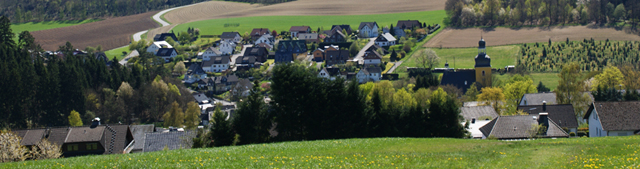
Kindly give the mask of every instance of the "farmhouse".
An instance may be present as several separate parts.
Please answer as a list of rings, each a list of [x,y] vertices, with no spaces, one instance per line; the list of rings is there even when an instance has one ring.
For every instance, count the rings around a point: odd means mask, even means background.
[[[278,63],[289,63],[299,56],[306,56],[307,54],[307,49],[306,44],[304,40],[281,40],[280,42],[279,40],[278,48],[275,54],[275,62]]]
[[[231,42],[236,43],[240,43],[242,40],[242,38],[238,32],[223,32],[220,36],[221,41]]]
[[[499,116],[480,128],[480,130],[483,134],[482,139],[492,137],[502,140],[523,139],[536,138],[534,137],[543,138],[550,138],[569,137],[569,134],[567,133],[551,119],[548,117],[547,113],[541,113],[537,115],[528,115],[506,116]],[[544,126],[539,129],[533,126],[538,126],[540,125]]]
[[[308,26],[292,26],[289,31],[291,33],[291,37],[298,37],[298,34],[303,33],[311,33],[311,28]]]
[[[154,42],[148,47],[147,48],[147,52],[152,53],[155,55],[159,49],[164,48],[173,48],[170,44],[165,41],[156,41],[158,42]]]
[[[375,22],[361,22],[361,23],[358,29],[359,29],[359,37],[363,38],[367,38],[378,37],[378,33],[379,27],[377,23]]]
[[[375,43],[378,46],[392,46],[396,44],[396,38],[394,37],[389,33],[384,33],[376,38]]]
[[[486,50],[484,38],[479,41],[478,54],[475,58],[475,69],[469,70],[456,70],[450,71],[447,66],[443,74],[440,85],[452,85],[460,89],[464,92],[476,81],[480,86],[492,86],[491,75],[492,72],[491,67],[491,61],[490,57],[486,54]]]
[[[589,137],[618,136],[627,136],[637,134],[640,132],[640,101],[626,101],[622,102],[595,102],[591,104],[583,119],[587,120],[589,127]]]

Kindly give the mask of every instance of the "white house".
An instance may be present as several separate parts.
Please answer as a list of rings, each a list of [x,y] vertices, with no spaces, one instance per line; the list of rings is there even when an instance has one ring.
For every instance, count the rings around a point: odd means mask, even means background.
[[[338,77],[341,77],[342,75],[339,68],[335,68],[331,67],[329,68],[324,68],[318,73],[318,77],[327,78],[325,79],[335,80],[337,76]]]
[[[238,32],[223,32],[221,36],[220,37],[221,41],[231,42],[236,43],[240,43],[242,40],[242,38]]]
[[[207,78],[207,74],[206,73],[199,64],[193,63],[195,64],[191,64],[184,77],[185,84],[186,83],[190,83],[188,84],[194,83],[202,79],[206,79]]]
[[[209,47],[208,49],[203,52],[202,53],[201,57],[198,57],[204,60],[202,61],[207,61],[211,59],[212,57],[221,56],[222,56],[222,52],[221,52],[217,49],[213,47]]]
[[[379,28],[376,22],[361,22],[360,26],[359,27],[359,37],[364,38],[369,38],[378,37],[378,34]]]
[[[363,57],[364,63],[364,65],[379,65],[381,62],[382,57],[375,51],[366,51],[366,52]]]
[[[268,34],[265,34],[263,35],[254,42],[254,45],[258,46],[258,44],[264,43],[270,46],[273,46],[275,42],[274,43],[274,39],[272,35]]]
[[[376,82],[381,80],[381,73],[382,71],[380,67],[370,67],[368,68],[364,68],[359,71],[356,75],[357,80],[358,78],[359,83],[365,83],[369,81],[371,81]]]
[[[162,57],[165,61],[165,62],[169,62],[170,60],[171,59],[176,57],[177,55],[177,50],[176,52],[175,48],[161,48],[156,52],[156,56]]]
[[[153,42],[148,48],[147,46],[147,52],[151,53],[156,54],[159,49],[164,48],[173,48],[170,44],[165,41],[155,41],[157,42]]]
[[[202,69],[207,72],[220,72],[225,71],[230,68],[229,67],[230,57],[228,56],[217,56],[213,57],[209,60],[203,60],[202,65]]]
[[[219,51],[223,54],[221,55],[229,55],[233,54],[234,50],[235,50],[236,44],[232,42],[222,41],[221,42],[219,47]]]
[[[375,43],[376,45],[381,46],[392,46],[396,44],[396,38],[394,37],[389,33],[384,33],[376,38]]]
[[[624,102],[595,102],[591,105],[583,118],[588,120],[589,127],[589,137],[618,136],[628,136],[640,133],[640,101],[626,101]]]

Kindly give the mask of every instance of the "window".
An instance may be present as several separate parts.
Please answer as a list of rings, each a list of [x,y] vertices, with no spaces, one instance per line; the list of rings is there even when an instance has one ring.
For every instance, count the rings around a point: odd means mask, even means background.
[[[482,71],[482,76],[485,76],[485,71]]]
[[[67,151],[78,151],[78,145],[76,144],[69,144],[71,145],[67,145]]]
[[[90,144],[86,144],[86,149],[89,150],[97,150],[98,148],[97,147],[97,143],[88,143]]]

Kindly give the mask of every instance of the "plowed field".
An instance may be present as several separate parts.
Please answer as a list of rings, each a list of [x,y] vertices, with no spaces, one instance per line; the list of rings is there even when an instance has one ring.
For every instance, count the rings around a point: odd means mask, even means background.
[[[571,40],[595,39],[593,40],[621,40],[640,41],[640,36],[635,32],[629,30],[629,28],[619,29],[606,27],[588,26],[569,26],[565,27],[544,27],[522,28],[475,28],[461,29],[449,28],[438,34],[423,46],[428,47],[444,47],[448,48],[471,47],[477,47],[481,35],[487,42],[487,46],[492,46],[513,44],[539,42],[548,42],[550,38],[553,41],[564,41],[568,38]]]
[[[64,45],[68,40],[76,48],[83,49],[87,46],[94,46],[102,45],[103,49],[111,49],[127,45],[130,43],[132,34],[158,26],[159,25],[150,18],[158,11],[154,11],[146,13],[122,17],[112,18],[101,21],[67,27],[33,32],[32,33],[35,38],[37,43],[41,44],[45,50],[57,50],[59,46]]]

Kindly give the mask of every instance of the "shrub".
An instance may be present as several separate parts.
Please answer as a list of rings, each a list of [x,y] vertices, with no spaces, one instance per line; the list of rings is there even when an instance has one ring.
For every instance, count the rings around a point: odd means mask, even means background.
[[[54,159],[60,157],[62,154],[61,148],[57,145],[52,143],[45,139],[43,139],[31,148],[31,150],[29,154],[32,159]]]
[[[571,132],[568,134],[572,137],[576,136],[576,133],[575,132]]]
[[[21,140],[21,138],[13,133],[9,132],[4,132],[0,134],[0,162],[8,162],[23,161],[28,158],[28,152],[27,148],[26,148],[20,144]]]

